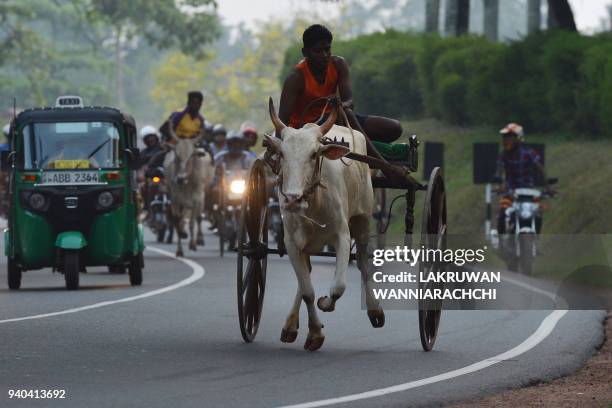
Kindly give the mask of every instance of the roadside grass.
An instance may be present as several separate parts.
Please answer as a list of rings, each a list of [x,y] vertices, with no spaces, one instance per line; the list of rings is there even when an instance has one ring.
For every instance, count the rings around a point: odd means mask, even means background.
[[[612,239],[606,234],[612,234],[612,138],[608,140],[578,139],[568,134],[529,134],[527,129],[526,142],[546,144],[546,168],[548,177],[558,177],[559,181],[555,188],[559,193],[556,197],[547,201],[548,209],[544,214],[543,233],[565,235],[600,235],[599,239],[591,236],[593,242],[600,242],[607,259],[608,271],[612,258]],[[483,235],[485,217],[484,186],[472,184],[472,145],[476,142],[499,142],[498,129],[489,127],[469,127],[448,126],[432,119],[416,121],[403,122],[405,136],[399,142],[406,142],[409,135],[416,134],[421,142],[418,179],[423,179],[422,169],[424,146],[427,141],[444,143],[444,176],[447,194],[448,222],[448,234]],[[536,274],[556,279],[563,278],[559,275],[564,268],[562,260],[550,255],[538,259],[534,270]],[[389,233],[395,242],[403,238],[405,201],[401,198],[394,207]],[[612,287],[612,277],[598,269],[594,273],[580,276],[578,280],[582,283]],[[416,192],[414,234],[420,234],[421,216],[425,192]],[[586,255],[590,251],[580,251],[585,255],[574,260],[588,266],[596,260]],[[497,198],[493,196],[493,225],[495,225],[497,209]],[[388,202],[402,190],[388,190]],[[595,256],[599,260],[606,260],[605,256]],[[416,236],[414,243],[420,242]]]

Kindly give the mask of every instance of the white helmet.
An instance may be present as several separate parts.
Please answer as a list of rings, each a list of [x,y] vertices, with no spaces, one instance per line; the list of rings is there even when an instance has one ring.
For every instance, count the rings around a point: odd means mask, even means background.
[[[149,125],[142,127],[140,131],[140,136],[143,140],[146,136],[150,135],[154,135],[158,137],[160,136],[158,129],[153,126]]]
[[[503,128],[498,132],[502,135],[511,134],[512,134],[516,135],[519,140],[524,140],[524,130],[522,126],[516,123],[509,123]]]
[[[3,132],[4,136],[8,137],[9,136],[10,128],[10,124],[6,124],[3,128]]]

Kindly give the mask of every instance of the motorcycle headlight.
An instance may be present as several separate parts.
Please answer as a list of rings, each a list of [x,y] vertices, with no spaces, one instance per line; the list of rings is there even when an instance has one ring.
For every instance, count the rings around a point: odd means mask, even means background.
[[[98,203],[101,208],[109,208],[114,202],[114,198],[113,196],[110,192],[106,191],[101,193],[98,197]]]
[[[161,178],[157,176],[156,176],[152,177],[153,184],[154,183],[159,183],[161,180]]]
[[[531,218],[533,214],[534,208],[533,204],[525,202],[526,203],[521,203],[520,208],[520,217],[524,219]]]
[[[242,194],[244,193],[246,184],[245,185],[245,180],[233,180],[230,185],[230,191],[233,193],[238,194]]]
[[[43,208],[45,206],[46,202],[45,198],[42,194],[38,193],[33,193],[29,198],[29,204],[31,208],[35,210],[39,210]]]

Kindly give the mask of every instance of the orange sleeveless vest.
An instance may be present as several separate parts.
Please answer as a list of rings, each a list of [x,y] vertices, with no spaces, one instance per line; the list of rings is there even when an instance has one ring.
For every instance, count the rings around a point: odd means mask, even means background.
[[[319,83],[311,72],[305,59],[295,66],[303,73],[304,79],[304,92],[296,102],[290,118],[289,126],[296,128],[300,127],[307,123],[313,123],[317,121],[322,114],[325,104],[324,100],[312,104],[305,113],[304,111],[309,104],[316,99],[322,97],[326,97],[335,93],[338,85],[338,75],[336,67],[331,58],[328,64],[324,84]],[[327,106],[326,112],[331,111],[331,107]]]

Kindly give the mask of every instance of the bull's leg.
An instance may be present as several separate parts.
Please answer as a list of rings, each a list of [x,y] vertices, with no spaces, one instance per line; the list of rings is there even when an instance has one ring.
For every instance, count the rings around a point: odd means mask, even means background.
[[[294,302],[291,309],[286,319],[285,323],[281,332],[281,338],[280,338],[282,342],[291,343],[295,341],[297,337],[298,333],[299,325],[299,312],[302,300],[302,296],[298,286]],[[311,273],[312,267],[309,261],[308,263],[309,273]]]
[[[301,293],[298,287],[296,294],[292,307],[287,317],[284,325],[281,332],[280,341],[287,343],[291,343],[295,341],[297,337],[298,333],[299,325],[299,312],[302,299]]]
[[[200,211],[197,216],[196,221],[197,231],[196,240],[196,244],[200,246],[204,246],[205,245],[204,236],[203,234],[201,225],[203,220],[202,212]]]
[[[322,331],[322,325],[318,317],[316,309],[314,305],[315,294],[313,285],[310,278],[310,274],[308,264],[308,256],[291,244],[287,248],[289,256],[297,278],[298,282],[299,291],[303,300],[306,305],[308,313],[308,321],[309,332],[306,341],[303,348],[310,351],[315,351],[321,347],[325,338]]]
[[[195,236],[194,231],[196,220],[196,216],[194,212],[194,210],[192,210],[192,214],[190,215],[189,222],[189,249],[193,251],[197,251],[196,239]]]
[[[180,224],[182,221],[182,217],[180,214],[180,212],[173,209],[172,214],[172,221],[174,228],[177,232],[177,243],[176,256],[179,257],[183,257],[182,241],[182,237],[180,229]]]
[[[205,242],[204,235],[202,229],[202,223],[203,219],[202,215],[199,215],[197,221],[197,235],[196,244],[201,246],[205,246]]]
[[[336,267],[334,275],[334,279],[331,285],[329,296],[324,296],[319,298],[317,304],[320,309],[325,312],[330,312],[334,310],[336,301],[341,297],[345,290],[346,286],[346,274],[350,257],[350,234],[347,226],[346,230],[339,233],[335,244],[336,252]]]
[[[355,217],[351,223],[351,230],[356,243],[356,254],[357,266],[360,271],[365,292],[365,297],[367,309],[367,314],[373,327],[378,328],[383,327],[385,322],[385,317],[384,312],[380,306],[378,300],[374,297],[372,289],[371,271],[368,254],[369,218],[365,217]]]

